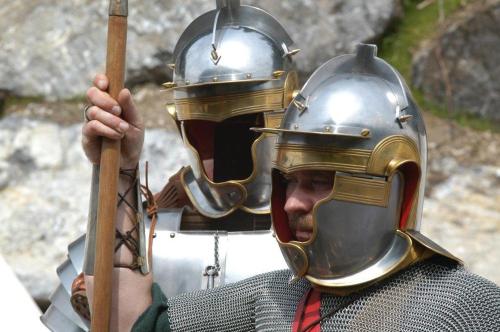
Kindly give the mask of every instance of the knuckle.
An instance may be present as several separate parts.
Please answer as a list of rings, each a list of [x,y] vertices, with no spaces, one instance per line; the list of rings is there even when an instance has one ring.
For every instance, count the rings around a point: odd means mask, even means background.
[[[88,108],[86,112],[87,112],[87,117],[92,120],[93,119],[96,117],[97,113],[97,108],[96,106],[92,106]]]
[[[88,125],[89,134],[95,135],[99,134],[99,130],[100,124],[97,120],[93,120],[89,122]]]
[[[95,87],[90,87],[87,91],[86,96],[87,94],[88,99],[92,101],[95,97],[97,92],[97,88]]]

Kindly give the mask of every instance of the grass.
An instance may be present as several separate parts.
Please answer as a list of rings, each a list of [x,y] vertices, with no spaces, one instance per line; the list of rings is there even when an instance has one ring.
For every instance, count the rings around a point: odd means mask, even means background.
[[[4,109],[6,109],[12,106],[19,106],[17,105],[23,106],[27,105],[31,103],[39,103],[44,101],[46,99],[42,96],[34,96],[24,97],[12,96],[8,96],[5,100]]]
[[[5,111],[11,107],[17,106],[22,108],[22,107],[26,106],[31,103],[40,103],[48,101],[44,96],[26,96],[22,97],[18,96],[7,96],[4,101],[3,105],[0,105],[0,119],[4,115]],[[83,95],[77,96],[65,99],[59,102],[72,103],[85,103],[87,98]]]
[[[417,5],[423,0],[403,0],[404,14],[404,18],[398,22],[396,22],[390,32],[383,38],[379,44],[379,55],[398,69],[409,84],[411,82],[411,76],[412,56],[417,49],[421,41],[431,37],[440,28],[439,19],[439,11],[438,0],[423,9],[417,9]],[[463,111],[457,111],[452,114],[448,113],[445,105],[435,102],[427,100],[422,93],[409,85],[418,104],[425,110],[440,117],[452,119],[462,126],[466,126],[478,130],[488,130],[500,132],[500,126],[476,115],[469,114]],[[472,1],[456,0],[444,0],[443,12],[446,18],[459,9],[465,4]]]
[[[421,41],[432,36],[439,26],[439,10],[437,1],[421,10],[417,9],[417,5],[423,0],[403,0],[404,14],[403,19],[396,23],[393,27],[392,31],[384,37],[379,46],[380,50],[379,55],[397,68],[408,81],[411,75],[411,71],[412,55]],[[460,0],[444,0],[444,11],[445,17],[447,17],[461,7],[464,1]]]

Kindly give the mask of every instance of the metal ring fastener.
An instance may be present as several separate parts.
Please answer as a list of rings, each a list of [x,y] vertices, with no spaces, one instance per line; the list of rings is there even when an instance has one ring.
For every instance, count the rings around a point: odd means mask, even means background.
[[[86,105],[85,105],[83,109],[83,113],[84,121],[88,122],[92,120],[88,117],[87,112],[89,108],[93,106],[94,105],[88,104]]]

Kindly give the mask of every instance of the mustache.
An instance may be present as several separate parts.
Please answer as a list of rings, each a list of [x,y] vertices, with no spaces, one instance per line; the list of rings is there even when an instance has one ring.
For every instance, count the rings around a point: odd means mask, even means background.
[[[292,231],[298,230],[303,231],[312,231],[313,227],[313,217],[311,213],[307,213],[309,214],[292,214],[288,216],[289,220],[289,225]]]

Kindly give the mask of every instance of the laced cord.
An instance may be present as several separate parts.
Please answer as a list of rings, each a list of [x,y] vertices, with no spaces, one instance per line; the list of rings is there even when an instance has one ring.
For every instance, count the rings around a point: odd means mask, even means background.
[[[141,192],[146,200],[146,211],[148,216],[151,220],[151,223],[148,238],[148,258],[152,268],[152,249],[153,239],[155,234],[154,232],[157,222],[158,205],[154,196],[149,188],[148,177],[148,162],[146,162],[145,171],[145,185],[141,185]]]
[[[139,223],[138,221],[139,215],[137,207],[132,203],[127,200],[127,196],[136,188],[139,182],[137,175],[137,167],[133,169],[120,169],[119,176],[124,176],[130,179],[130,186],[126,189],[124,193],[118,193],[118,208],[124,204],[133,212],[127,211],[128,218],[133,222],[133,227],[123,233],[117,229],[115,235],[117,241],[115,247],[115,253],[124,245],[129,250],[132,255],[132,264],[115,263],[114,267],[127,268],[134,270],[139,270],[143,263],[144,263],[140,257],[140,245],[137,239],[139,238]]]

